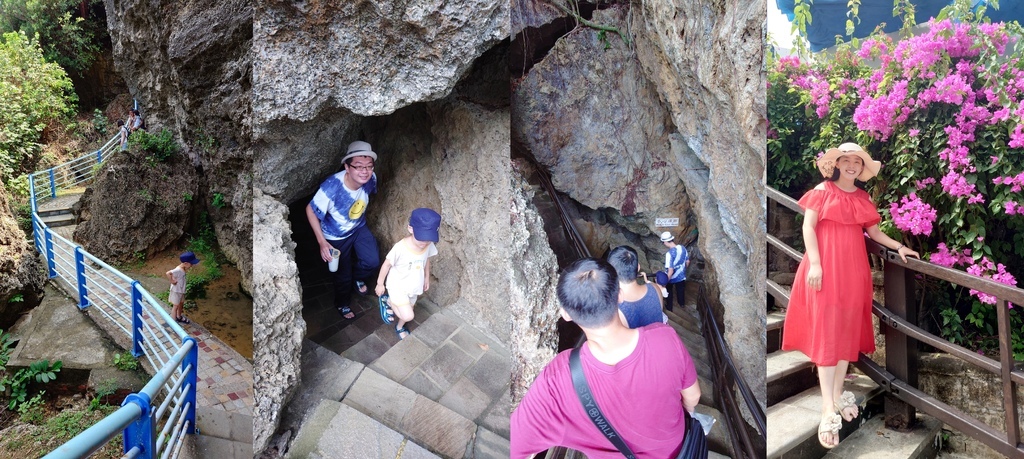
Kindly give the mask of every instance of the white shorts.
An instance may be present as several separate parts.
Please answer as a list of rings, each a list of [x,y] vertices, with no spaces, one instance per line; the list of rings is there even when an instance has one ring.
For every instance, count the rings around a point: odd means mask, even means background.
[[[400,305],[415,305],[419,295],[406,293],[393,289],[388,289],[388,293],[390,300],[393,304]]]
[[[177,305],[183,302],[183,294],[181,293],[173,292],[173,291],[169,293],[169,298],[168,296],[169,302],[173,305]]]

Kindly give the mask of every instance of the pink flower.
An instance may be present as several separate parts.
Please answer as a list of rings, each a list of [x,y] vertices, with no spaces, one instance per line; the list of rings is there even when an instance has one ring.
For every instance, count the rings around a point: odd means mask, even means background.
[[[908,133],[910,137],[917,137],[920,132],[920,130],[918,129],[909,129],[909,131]]]
[[[905,196],[901,199],[900,204],[894,203],[890,204],[890,211],[894,224],[902,231],[908,231],[916,235],[930,235],[932,231],[934,222],[937,214],[936,210],[929,205],[918,198],[915,193],[911,193],[909,196]]]

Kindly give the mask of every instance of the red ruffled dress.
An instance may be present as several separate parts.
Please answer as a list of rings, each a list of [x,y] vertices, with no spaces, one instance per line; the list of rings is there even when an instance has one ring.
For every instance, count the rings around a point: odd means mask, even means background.
[[[818,221],[815,228],[822,271],[822,288],[818,292],[807,286],[806,279],[809,263],[805,254],[797,271],[786,316],[782,349],[803,351],[818,366],[835,366],[839,360],[857,361],[860,352],[869,353],[875,350],[871,316],[872,292],[872,280],[866,250],[864,230],[879,223],[880,217],[868,194],[862,189],[847,193],[830,181],[824,181],[825,190],[812,189],[798,201],[802,208],[818,211]]]

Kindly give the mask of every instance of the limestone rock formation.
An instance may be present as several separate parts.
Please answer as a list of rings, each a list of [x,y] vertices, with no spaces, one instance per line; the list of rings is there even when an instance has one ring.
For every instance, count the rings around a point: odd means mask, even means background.
[[[36,253],[31,241],[27,240],[25,234],[10,211],[6,188],[0,182],[0,330],[7,330],[18,318],[20,314],[38,305],[43,295],[43,285],[46,281],[45,266],[41,258]]]
[[[439,99],[447,95],[478,56],[508,35],[508,1],[476,0],[389,2],[363,0],[346,2],[291,2],[273,0],[263,2],[255,21],[254,104],[258,131],[270,120],[288,118],[305,121],[314,118],[324,108],[336,107],[364,116],[387,114],[412,103]]]
[[[536,64],[514,91],[513,138],[532,152],[534,157],[550,171],[555,187],[590,209],[613,208],[623,217],[621,223],[640,236],[656,233],[655,217],[680,217],[683,224],[690,208],[682,184],[671,162],[668,138],[671,119],[659,100],[656,88],[647,81],[630,49],[620,38],[607,36],[608,50],[592,29],[580,28],[561,39],[542,61]],[[625,7],[595,12],[598,21],[624,26]]]
[[[124,262],[132,259],[138,252],[150,256],[169,247],[181,238],[188,226],[193,197],[199,195],[196,171],[180,156],[174,156],[166,162],[150,160],[146,152],[129,150],[116,154],[101,167],[94,183],[82,196],[80,200],[82,222],[76,228],[74,238],[86,251],[103,260]]]
[[[521,160],[514,160],[511,173],[512,195],[509,203],[510,209],[511,236],[509,265],[511,274],[510,299],[510,308],[512,316],[512,338],[511,342],[513,359],[511,392],[513,406],[517,405],[538,373],[554,356],[558,340],[554,324],[558,319],[558,306],[555,288],[558,270],[554,254],[549,246],[541,219],[532,203],[531,189],[524,176],[522,168],[530,167]]]
[[[761,403],[765,401],[764,327],[766,322],[764,274],[766,270],[764,243],[765,217],[764,170],[766,154],[765,139],[767,125],[765,91],[767,78],[763,66],[763,44],[766,4],[761,0],[752,2],[697,0],[676,0],[669,2],[641,2],[632,15],[630,29],[634,31],[637,56],[648,77],[657,87],[662,102],[668,107],[679,136],[672,136],[673,163],[681,166],[681,176],[698,215],[703,215],[699,245],[709,265],[709,284],[719,286],[719,292],[710,292],[721,300],[725,336],[738,367]]]
[[[242,286],[248,290],[251,285],[252,261],[252,216],[251,89],[253,3],[242,0],[231,0],[222,2],[182,1],[105,0],[108,28],[112,40],[115,65],[136,99],[151,131],[165,128],[171,130],[198,173],[201,193],[196,195],[197,201],[211,216],[220,248],[242,273]]]
[[[582,232],[612,242],[614,231],[628,231],[642,237],[649,254],[660,252],[653,218],[678,216],[687,226],[686,215],[693,215],[699,233],[698,246],[707,261],[706,281],[736,363],[760,401],[764,401],[765,256],[763,251],[765,138],[766,123],[762,42],[765,4],[761,1],[751,3],[698,0],[614,4],[593,12],[593,21],[627,32],[629,46],[618,35],[581,26],[558,39],[542,59],[529,68],[514,90],[513,138],[530,150],[536,159],[550,169],[556,188],[595,213],[580,209]],[[523,7],[521,15],[530,21],[516,39],[543,37],[543,11]]]
[[[263,261],[254,272],[254,326],[253,331],[254,349],[254,383],[255,397],[253,434],[255,451],[260,451],[265,447],[279,422],[281,413],[300,378],[300,355],[306,327],[301,315],[301,287],[294,259],[295,242],[291,241],[286,206],[264,194],[257,188],[255,192],[253,222],[256,229],[254,240],[254,259]]]

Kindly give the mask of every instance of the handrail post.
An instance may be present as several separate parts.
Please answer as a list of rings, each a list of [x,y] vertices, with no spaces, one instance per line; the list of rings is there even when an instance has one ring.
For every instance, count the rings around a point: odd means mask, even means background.
[[[56,187],[55,182],[54,169],[50,167],[49,172],[49,178],[50,182],[51,196],[52,198],[56,198]]]
[[[895,315],[913,324],[918,324],[918,316],[914,299],[914,285],[911,273],[895,260],[896,255],[890,255],[884,265],[884,285],[885,307]],[[918,362],[917,341],[891,326],[883,326],[885,337],[886,369],[897,378],[904,381],[912,387],[918,387]],[[905,430],[914,424],[916,417],[915,407],[888,393],[885,398],[885,424],[889,429]]]
[[[193,344],[181,364],[182,371],[190,367],[185,376],[184,383],[189,386],[185,396],[182,402],[182,406],[188,406],[184,419],[187,421],[188,429],[183,433],[192,434],[196,433],[196,409],[197,397],[196,397],[198,373],[198,342],[194,337],[188,336],[182,340],[183,345],[189,342]]]
[[[98,149],[96,153],[97,157],[97,164],[102,163],[102,148],[100,149]]]
[[[141,408],[142,413],[137,420],[127,426],[123,432],[123,452],[126,453],[135,447],[139,447],[140,453],[136,458],[143,459],[151,459],[155,457],[154,445],[155,427],[152,417],[151,408],[151,402],[150,397],[146,394],[141,392],[128,395],[121,406],[133,403]]]
[[[1011,378],[1011,373],[1014,368],[1014,360],[1011,345],[1012,341],[1009,312],[1006,300],[1000,298],[996,303],[997,321],[1000,346],[1000,360],[1001,366],[1000,375],[1002,383],[1004,414],[1004,423],[1007,434],[1007,442],[1011,445],[1017,445],[1021,439],[1017,390],[1017,386]]]
[[[84,257],[84,252],[80,246],[75,246],[75,261],[77,280],[79,299],[79,309],[85,309],[89,304],[87,296],[86,281]]]
[[[55,269],[54,250],[53,251],[52,231],[48,228],[44,227],[45,248],[46,248],[45,254],[48,270],[48,277],[53,278],[57,277],[57,273]]]
[[[38,212],[36,200],[34,177],[35,173],[34,172],[30,174],[29,173],[28,177],[30,192],[31,211],[34,213]]]
[[[143,298],[140,291],[141,285],[137,280],[133,280],[131,284],[132,318],[132,355],[137,358],[142,356],[144,353],[142,346],[142,342],[144,338],[142,334],[143,325],[142,320],[142,310]]]

